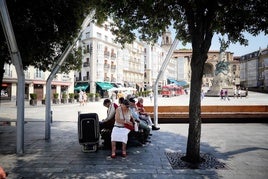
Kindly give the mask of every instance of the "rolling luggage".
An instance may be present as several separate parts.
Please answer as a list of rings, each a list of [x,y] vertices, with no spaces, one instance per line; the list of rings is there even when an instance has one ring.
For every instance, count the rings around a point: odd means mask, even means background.
[[[81,146],[83,152],[95,152],[98,150],[99,140],[99,121],[98,114],[96,113],[86,113],[82,114],[78,114],[78,129],[79,143]]]

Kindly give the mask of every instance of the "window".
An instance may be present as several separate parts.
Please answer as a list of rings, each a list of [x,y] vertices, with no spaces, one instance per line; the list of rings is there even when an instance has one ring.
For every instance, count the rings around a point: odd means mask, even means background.
[[[42,76],[42,71],[40,69],[36,69],[35,72],[35,78],[41,78]]]
[[[86,32],[86,38],[90,38],[90,32]]]
[[[97,38],[100,38],[101,40],[102,36],[101,33],[98,32],[97,34]]]

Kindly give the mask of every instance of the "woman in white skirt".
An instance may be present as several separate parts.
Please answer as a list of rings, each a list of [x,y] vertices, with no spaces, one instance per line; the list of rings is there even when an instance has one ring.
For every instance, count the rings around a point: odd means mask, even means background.
[[[111,137],[112,147],[112,151],[111,158],[115,158],[116,156],[116,142],[122,142],[122,157],[126,157],[126,147],[128,139],[128,132],[129,134],[130,130],[124,127],[125,122],[126,123],[133,126],[133,123],[131,122],[132,116],[131,117],[131,112],[129,109],[129,104],[128,100],[124,100],[120,106],[116,109],[115,119],[115,123],[112,132]]]

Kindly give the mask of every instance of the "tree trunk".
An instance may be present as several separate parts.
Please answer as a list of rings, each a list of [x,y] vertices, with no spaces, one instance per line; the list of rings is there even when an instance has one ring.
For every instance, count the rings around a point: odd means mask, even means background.
[[[203,68],[204,66],[199,54],[193,55],[195,54],[193,54],[191,62],[191,68],[192,72],[191,79],[190,96],[189,111],[189,122],[188,137],[187,146],[186,159],[188,162],[195,163],[199,163],[200,161],[200,149],[201,127],[201,122],[202,124],[201,115],[201,88],[202,84]]]

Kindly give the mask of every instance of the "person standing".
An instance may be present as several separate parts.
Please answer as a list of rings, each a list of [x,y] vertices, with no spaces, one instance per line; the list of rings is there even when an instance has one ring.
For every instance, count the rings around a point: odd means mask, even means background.
[[[83,105],[87,104],[87,93],[85,91],[83,94]]]
[[[130,120],[133,120],[131,113],[131,112],[129,109],[129,104],[128,100],[124,100],[120,106],[116,109],[115,119],[115,123],[113,128],[111,136],[111,140],[112,144],[111,143],[112,151],[111,158],[115,158],[116,156],[116,142],[122,142],[122,157],[126,157],[127,155],[126,151],[126,147],[128,139],[128,132],[129,134],[130,130],[124,127],[124,124],[128,124],[133,126],[133,122]]]
[[[228,89],[226,89],[225,92],[225,96],[224,100],[228,99],[229,102],[230,99],[228,95]]]
[[[220,94],[221,100],[223,100],[224,94],[223,88],[222,90],[221,88]]]
[[[234,98],[237,97],[237,88],[235,86],[234,91]]]
[[[80,89],[79,96],[79,101],[81,107],[83,104],[83,96],[84,92],[81,90]]]

